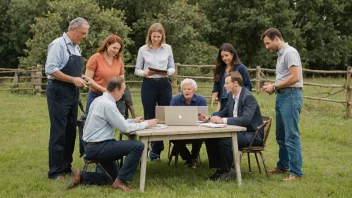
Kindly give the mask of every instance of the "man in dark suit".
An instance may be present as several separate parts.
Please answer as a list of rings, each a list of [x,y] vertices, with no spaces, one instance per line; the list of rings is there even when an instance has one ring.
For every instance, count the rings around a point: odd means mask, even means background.
[[[237,134],[239,148],[248,147],[253,138],[257,127],[263,124],[263,122],[259,106],[255,98],[250,91],[246,89],[242,89],[243,81],[241,74],[238,72],[232,72],[226,75],[224,87],[229,94],[228,101],[224,109],[220,111],[219,116],[213,116],[211,117],[203,115],[205,121],[209,121],[215,123],[225,123],[229,125],[234,125],[246,127],[248,131],[240,132]],[[207,150],[210,168],[217,168],[216,172],[207,179],[214,181],[219,180],[230,180],[236,177],[235,173],[232,167],[234,163],[231,144],[232,146],[231,138],[217,138],[215,139],[207,139],[205,140]],[[253,145],[261,145],[263,142],[264,130],[262,129],[254,141]]]

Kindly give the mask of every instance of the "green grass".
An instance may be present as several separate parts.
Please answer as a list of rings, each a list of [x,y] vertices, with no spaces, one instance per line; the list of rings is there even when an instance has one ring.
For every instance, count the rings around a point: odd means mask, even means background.
[[[242,173],[243,185],[238,188],[236,181],[226,182],[207,182],[203,179],[212,174],[213,170],[208,170],[208,163],[204,143],[201,152],[201,163],[196,170],[184,168],[181,161],[178,166],[167,166],[167,148],[162,154],[162,161],[158,163],[147,162],[146,193],[139,193],[139,168],[132,184],[136,189],[133,193],[126,193],[112,189],[106,186],[86,186],[82,185],[70,191],[64,191],[70,177],[66,177],[66,184],[61,183],[47,179],[48,163],[48,155],[49,123],[46,100],[45,96],[36,96],[21,94],[13,94],[6,92],[0,92],[0,181],[0,197],[252,197],[256,196],[263,197],[349,197],[352,193],[352,177],[350,176],[352,160],[351,145],[352,140],[351,129],[351,119],[344,120],[345,107],[340,104],[308,100],[304,100],[304,105],[301,116],[300,126],[303,151],[303,161],[304,181],[285,183],[279,180],[282,176],[271,176],[269,181],[264,174],[259,174],[252,156],[252,169],[257,172],[251,173]],[[276,165],[278,148],[275,139],[275,123],[273,123],[268,142],[268,148],[264,153],[269,169]],[[256,96],[261,108],[262,114],[274,117],[275,96],[269,96],[263,92]],[[131,86],[136,111],[137,115],[142,115],[142,107],[139,94],[139,88]],[[304,95],[316,96],[321,92],[330,90],[320,88],[304,87]],[[310,79],[306,81],[331,84],[342,84],[344,79]],[[78,144],[76,144],[73,166],[75,168],[83,168],[83,162],[78,153]],[[343,92],[332,97],[342,100],[346,97]],[[199,93],[209,95],[211,90],[199,89]],[[242,162],[242,170],[247,168],[246,157]]]

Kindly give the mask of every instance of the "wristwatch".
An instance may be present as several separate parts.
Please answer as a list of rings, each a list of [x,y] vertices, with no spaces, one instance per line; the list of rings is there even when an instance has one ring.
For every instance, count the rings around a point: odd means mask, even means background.
[[[273,89],[276,94],[277,89],[274,83]]]

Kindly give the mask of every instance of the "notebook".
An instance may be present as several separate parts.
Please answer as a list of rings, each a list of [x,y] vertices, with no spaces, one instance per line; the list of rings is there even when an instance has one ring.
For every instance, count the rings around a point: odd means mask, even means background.
[[[166,125],[173,126],[197,126],[198,124],[198,108],[195,106],[165,106],[165,121]]]
[[[209,123],[203,123],[199,125],[202,126],[212,128],[223,128],[227,127],[227,124],[223,124]]]

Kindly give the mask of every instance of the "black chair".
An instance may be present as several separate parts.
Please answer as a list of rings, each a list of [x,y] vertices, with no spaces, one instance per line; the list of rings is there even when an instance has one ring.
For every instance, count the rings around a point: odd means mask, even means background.
[[[85,164],[84,165],[83,170],[86,171],[87,171],[89,165],[91,164],[95,164],[97,168],[98,166],[99,168],[104,174],[108,176],[109,180],[112,182],[113,180],[111,176],[109,174],[103,167],[100,163],[99,161],[95,160],[91,160],[87,159],[85,155],[84,154],[83,159]],[[119,168],[119,165],[118,166]],[[119,169],[118,170],[119,172]]]
[[[269,175],[267,169],[267,168],[264,157],[262,153],[262,151],[264,151],[267,145],[267,141],[270,131],[272,120],[272,118],[270,117],[262,116],[264,122],[261,126],[257,127],[255,135],[253,138],[253,139],[248,147],[239,149],[241,153],[240,158],[242,161],[242,155],[243,153],[247,153],[248,163],[249,172],[252,172],[250,159],[250,155],[252,152],[255,156],[258,167],[259,173],[261,173],[261,170],[257,155],[258,153],[261,156],[263,164],[267,178],[269,179]],[[264,135],[263,144],[259,146],[252,146],[253,143],[255,138],[259,132],[260,128],[264,128]]]

